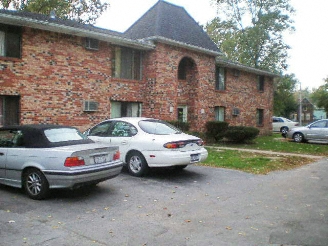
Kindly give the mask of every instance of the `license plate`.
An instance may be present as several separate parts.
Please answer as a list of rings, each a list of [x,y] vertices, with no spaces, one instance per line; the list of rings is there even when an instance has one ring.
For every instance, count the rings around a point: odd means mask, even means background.
[[[95,164],[99,164],[107,162],[106,161],[106,155],[101,155],[97,156],[94,156],[94,160]]]
[[[191,154],[190,157],[190,162],[193,163],[201,161],[200,160],[200,154]]]

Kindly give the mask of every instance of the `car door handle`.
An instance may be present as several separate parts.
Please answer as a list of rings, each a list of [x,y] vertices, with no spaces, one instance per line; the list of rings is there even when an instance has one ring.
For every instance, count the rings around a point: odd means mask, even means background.
[[[0,151],[0,156],[3,156],[5,154],[1,152]]]
[[[128,144],[128,141],[122,141],[121,144],[124,145]]]

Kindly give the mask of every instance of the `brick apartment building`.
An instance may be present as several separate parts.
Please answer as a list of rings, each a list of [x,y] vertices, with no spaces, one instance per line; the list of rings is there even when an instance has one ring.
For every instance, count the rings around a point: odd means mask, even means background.
[[[275,74],[234,63],[222,58],[221,53],[205,32],[183,8],[160,0],[124,33],[120,33],[50,16],[16,11],[0,10],[0,125],[40,123],[65,124],[75,126],[83,130],[96,123],[108,118],[124,116],[141,116],[158,118],[166,120],[179,120],[189,122],[193,131],[204,131],[205,122],[215,120],[227,121],[232,125],[257,126],[263,134],[271,130],[274,82]]]

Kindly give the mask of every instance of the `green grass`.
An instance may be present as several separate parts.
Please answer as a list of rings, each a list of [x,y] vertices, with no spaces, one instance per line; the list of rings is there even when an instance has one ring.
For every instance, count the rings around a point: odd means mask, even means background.
[[[232,169],[238,170],[255,174],[266,174],[273,171],[282,170],[289,170],[303,165],[308,164],[314,161],[313,159],[301,157],[284,155],[273,155],[263,154],[233,150],[219,150],[219,151],[215,148],[207,148],[209,155],[207,159],[199,165],[223,168]]]
[[[202,162],[201,165],[224,168],[233,169],[256,174],[266,174],[273,171],[282,170],[288,170],[308,164],[315,161],[314,159],[280,154],[266,154],[233,150],[218,150],[214,147],[224,147],[248,149],[265,150],[269,150],[275,152],[292,153],[328,156],[328,145],[320,144],[297,143],[289,141],[283,138],[278,134],[274,134],[271,136],[261,136],[255,139],[252,143],[244,144],[237,144],[229,142],[222,142],[212,145],[212,147],[207,147],[209,155],[206,161]]]
[[[279,134],[274,134],[271,136],[260,136],[255,139],[252,143],[244,144],[238,144],[226,142],[221,142],[213,145],[216,146],[232,147],[239,148],[253,149],[262,150],[267,150],[279,152],[293,153],[304,154],[317,155],[324,156],[328,156],[328,144],[301,143],[296,143],[288,140],[284,138]]]

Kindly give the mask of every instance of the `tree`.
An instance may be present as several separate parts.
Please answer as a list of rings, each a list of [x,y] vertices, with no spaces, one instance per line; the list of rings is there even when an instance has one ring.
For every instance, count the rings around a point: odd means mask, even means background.
[[[311,96],[311,99],[316,103],[317,107],[321,108],[325,108],[324,109],[328,115],[328,76],[325,80],[325,84],[321,86],[316,90],[314,90]]]
[[[281,77],[277,84],[277,87],[274,93],[274,114],[278,116],[282,116],[288,118],[290,118],[291,113],[293,113],[297,111],[297,102],[294,96],[293,97],[294,93],[295,87],[298,82],[294,74],[289,74],[291,75],[285,75]]]
[[[0,7],[6,9],[13,9],[49,15],[52,10],[59,18],[75,20],[82,23],[90,24],[94,24],[99,17],[109,6],[108,1],[94,0],[36,0],[0,0]]]
[[[219,16],[206,24],[205,29],[209,35],[227,57],[229,59],[249,66],[274,72],[280,72],[287,69],[287,52],[290,47],[283,42],[283,32],[294,30],[290,16],[294,11],[288,2],[291,0],[211,0],[216,4],[219,11]]]

